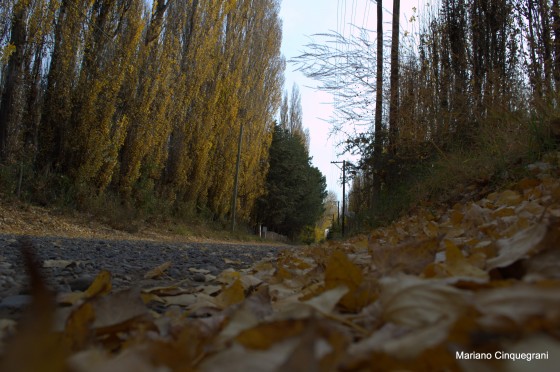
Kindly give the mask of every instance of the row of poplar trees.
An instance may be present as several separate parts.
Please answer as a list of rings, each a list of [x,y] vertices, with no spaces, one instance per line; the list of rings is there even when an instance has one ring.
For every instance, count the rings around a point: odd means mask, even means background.
[[[149,4],[144,0],[5,0],[0,3],[1,90],[0,113],[0,154],[2,167],[21,164],[26,177],[51,180],[48,187],[62,179],[78,198],[111,192],[133,205],[154,197],[175,209],[190,211],[209,211],[216,219],[228,215],[230,211],[239,133],[243,125],[237,216],[248,219],[255,201],[263,192],[275,114],[280,106],[285,63],[280,53],[281,29],[278,0],[155,0]]]

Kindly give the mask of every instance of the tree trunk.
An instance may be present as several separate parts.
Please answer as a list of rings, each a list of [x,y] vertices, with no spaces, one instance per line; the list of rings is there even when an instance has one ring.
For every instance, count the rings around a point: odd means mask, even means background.
[[[554,76],[556,92],[560,90],[559,83],[560,85],[560,8],[557,0],[552,0],[552,18],[553,20],[552,29],[554,36]]]
[[[391,56],[390,87],[389,130],[389,150],[392,155],[396,154],[396,144],[398,133],[398,115],[399,93],[399,43],[400,11],[400,0],[393,0],[392,33]]]
[[[377,0],[377,36],[376,85],[376,103],[374,123],[375,132],[374,145],[374,165],[373,188],[373,203],[377,203],[380,194],[381,184],[380,172],[381,170],[381,161],[384,133],[382,121],[382,112],[383,74],[383,9],[382,0]]]
[[[24,48],[26,41],[26,26],[25,21],[28,8],[23,0],[14,5],[10,42],[16,48],[8,63],[6,71],[4,91],[1,98],[0,105],[0,159],[5,160],[8,156],[8,139],[11,127],[17,122],[18,110],[22,105],[18,103],[21,84],[24,54]]]

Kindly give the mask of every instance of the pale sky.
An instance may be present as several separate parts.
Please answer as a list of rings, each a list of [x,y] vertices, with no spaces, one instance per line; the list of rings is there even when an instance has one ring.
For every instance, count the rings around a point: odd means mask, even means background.
[[[369,0],[282,0],[280,15],[283,21],[283,33],[282,52],[287,60],[302,54],[305,49],[305,45],[311,42],[310,37],[314,34],[336,31],[348,36],[351,29],[349,23],[375,30],[376,26],[376,2]],[[331,161],[353,160],[349,155],[337,157],[340,150],[334,146],[341,140],[333,135],[329,140],[330,124],[325,121],[331,117],[333,97],[329,94],[309,87],[316,87],[320,83],[306,78],[299,72],[294,72],[295,66],[287,63],[285,89],[290,92],[294,82],[298,84],[301,94],[303,114],[303,126],[309,129],[311,138],[310,145],[310,154],[313,158],[313,163],[325,176],[327,180],[327,189],[336,192],[340,201],[342,194],[342,187],[340,182],[341,172]],[[401,28],[406,24],[405,20],[410,18],[413,6],[420,10],[423,0],[401,0]],[[384,23],[384,36],[387,41],[390,37],[392,1],[385,0],[383,5],[386,10],[383,17]]]

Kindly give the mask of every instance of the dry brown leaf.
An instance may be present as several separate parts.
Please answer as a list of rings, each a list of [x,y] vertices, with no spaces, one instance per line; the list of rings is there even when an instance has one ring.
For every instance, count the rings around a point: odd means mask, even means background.
[[[381,279],[382,289],[380,300],[383,310],[382,315],[385,320],[415,328],[427,326],[437,323],[442,319],[448,319],[453,321],[461,315],[467,304],[466,294],[442,281],[433,279],[422,279],[412,276],[403,276]]]
[[[96,277],[88,289],[84,292],[85,298],[91,298],[97,296],[104,295],[110,293],[112,288],[111,279],[111,273],[103,269]]]
[[[74,355],[68,360],[68,364],[74,372],[120,372],[124,371],[147,372],[163,372],[167,370],[157,366],[153,366],[147,358],[145,347],[137,347],[126,349],[118,355],[111,355],[98,349],[93,349],[81,352]]]
[[[144,275],[144,279],[154,279],[159,277],[164,274],[167,269],[172,265],[171,261],[168,261],[154,268],[149,271]]]
[[[214,299],[214,303],[221,308],[224,309],[232,305],[242,302],[245,298],[244,289],[242,284],[240,280],[238,279],[228,286]]]
[[[502,330],[515,330],[527,324],[530,320],[537,321],[546,325],[551,326],[560,327],[560,282],[553,281],[549,283],[543,282],[543,285],[535,284],[517,283],[507,287],[502,287],[479,291],[474,296],[474,304],[478,311],[482,314],[478,321],[482,325],[487,329]]]
[[[235,311],[224,328],[220,333],[216,341],[219,344],[223,344],[237,336],[244,331],[252,328],[263,322],[265,318],[271,314],[273,310],[270,302],[271,300],[269,292],[267,287],[262,287],[261,289],[251,296],[243,301],[240,307]]]
[[[520,231],[510,238],[498,240],[497,245],[500,253],[495,257],[488,260],[487,267],[489,269],[507,266],[520,259],[527,257],[527,255],[535,249],[545,236],[547,229],[546,224],[538,223],[524,230]]]
[[[91,327],[99,333],[109,333],[118,331],[123,329],[127,329],[132,322],[141,318],[147,317],[148,313],[147,309],[142,300],[138,289],[128,289],[105,296],[95,298],[90,300],[96,317]]]
[[[352,357],[359,359],[377,352],[389,355],[393,358],[402,360],[415,358],[427,350],[441,344],[447,337],[452,324],[451,319],[441,319],[429,326],[411,329],[405,326],[388,323],[370,336],[351,346],[348,351]]]
[[[454,277],[463,279],[467,278],[473,280],[482,281],[484,282],[489,280],[489,274],[481,268],[484,264],[483,260],[484,256],[479,254],[475,254],[468,258],[466,258],[458,247],[452,242],[446,239],[444,243],[446,247],[445,256],[445,262],[439,262],[430,264],[424,271],[424,275],[426,278],[437,277]],[[482,260],[479,259],[480,256]]]
[[[244,289],[247,290],[251,288],[254,288],[258,286],[263,283],[263,281],[257,277],[253,275],[242,275],[240,279]]]
[[[221,372],[229,370],[234,371],[244,371],[277,372],[282,365],[288,358],[299,344],[299,338],[291,338],[285,341],[276,343],[267,349],[261,350],[255,350],[247,349],[241,345],[236,343],[228,349],[220,353],[214,355],[204,360],[199,367],[199,370],[203,372]]]
[[[216,279],[217,282],[225,284],[230,284],[241,278],[241,274],[233,269],[230,268],[225,270],[220,273]]]
[[[517,360],[509,359],[505,360],[505,369],[510,372],[525,372],[528,370],[527,366],[529,363],[531,371],[548,372],[557,372],[560,364],[560,342],[556,339],[542,334],[529,337],[510,345],[506,345],[503,352],[508,353],[513,353],[519,355],[530,353],[540,354],[541,359],[537,359],[533,358],[530,362],[526,360]]]
[[[541,184],[541,180],[534,178],[524,178],[517,183],[517,187],[521,190],[525,190],[534,188]]]
[[[196,294],[191,294],[185,293],[187,294],[183,294],[168,296],[160,296],[161,299],[165,304],[170,305],[189,306],[195,304],[198,298]]]
[[[325,271],[325,285],[326,289],[332,289],[342,286],[349,290],[340,301],[340,305],[351,311],[357,312],[373,300],[373,294],[361,287],[364,281],[361,269],[349,260],[345,253],[339,250],[335,250],[329,258]]]
[[[304,302],[303,303],[309,306],[323,314],[327,315],[333,312],[337,303],[348,293],[348,288],[343,285],[334,288],[326,291],[317,296],[310,299]]]
[[[239,260],[233,260],[228,258],[224,258],[224,263],[227,264],[241,264],[241,261]]]
[[[72,350],[81,350],[88,342],[92,336],[92,333],[90,328],[95,318],[93,306],[89,302],[85,302],[71,312],[65,324],[64,333],[65,338]]]
[[[423,230],[426,236],[430,238],[438,237],[439,233],[439,225],[434,221],[428,221],[424,226]]]
[[[374,333],[353,351],[360,354],[366,351],[379,351],[400,358],[414,358],[429,348],[440,344],[448,337],[449,331],[458,318],[464,313],[468,303],[465,293],[438,280],[424,280],[411,276],[401,276],[393,278],[382,279],[383,288],[380,299],[383,319],[396,325],[394,326],[386,325],[386,331],[380,334]]]
[[[504,190],[504,191],[500,193],[497,197],[496,202],[496,204],[510,206],[515,206],[519,204],[523,199],[519,192],[512,190]]]
[[[560,246],[557,245],[532,257],[525,262],[525,273],[523,280],[527,282],[533,282],[545,279],[555,279],[560,280]]]
[[[239,343],[245,347],[251,349],[265,350],[271,348],[272,345],[301,334],[305,328],[307,321],[304,319],[287,319],[285,320],[279,320],[268,322],[263,322],[255,326],[240,332],[236,338]]]

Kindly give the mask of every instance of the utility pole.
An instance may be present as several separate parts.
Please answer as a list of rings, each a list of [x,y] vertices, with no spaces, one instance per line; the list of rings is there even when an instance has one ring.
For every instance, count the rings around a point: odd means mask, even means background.
[[[345,174],[346,166],[346,162],[344,159],[342,162],[338,161],[337,162],[333,161],[330,162],[334,164],[338,164],[342,163],[343,178],[342,183],[343,188],[342,203],[342,222],[341,227],[342,231],[342,235],[344,238],[345,232],[345,211],[346,207],[345,198],[345,189],[346,179]]]

